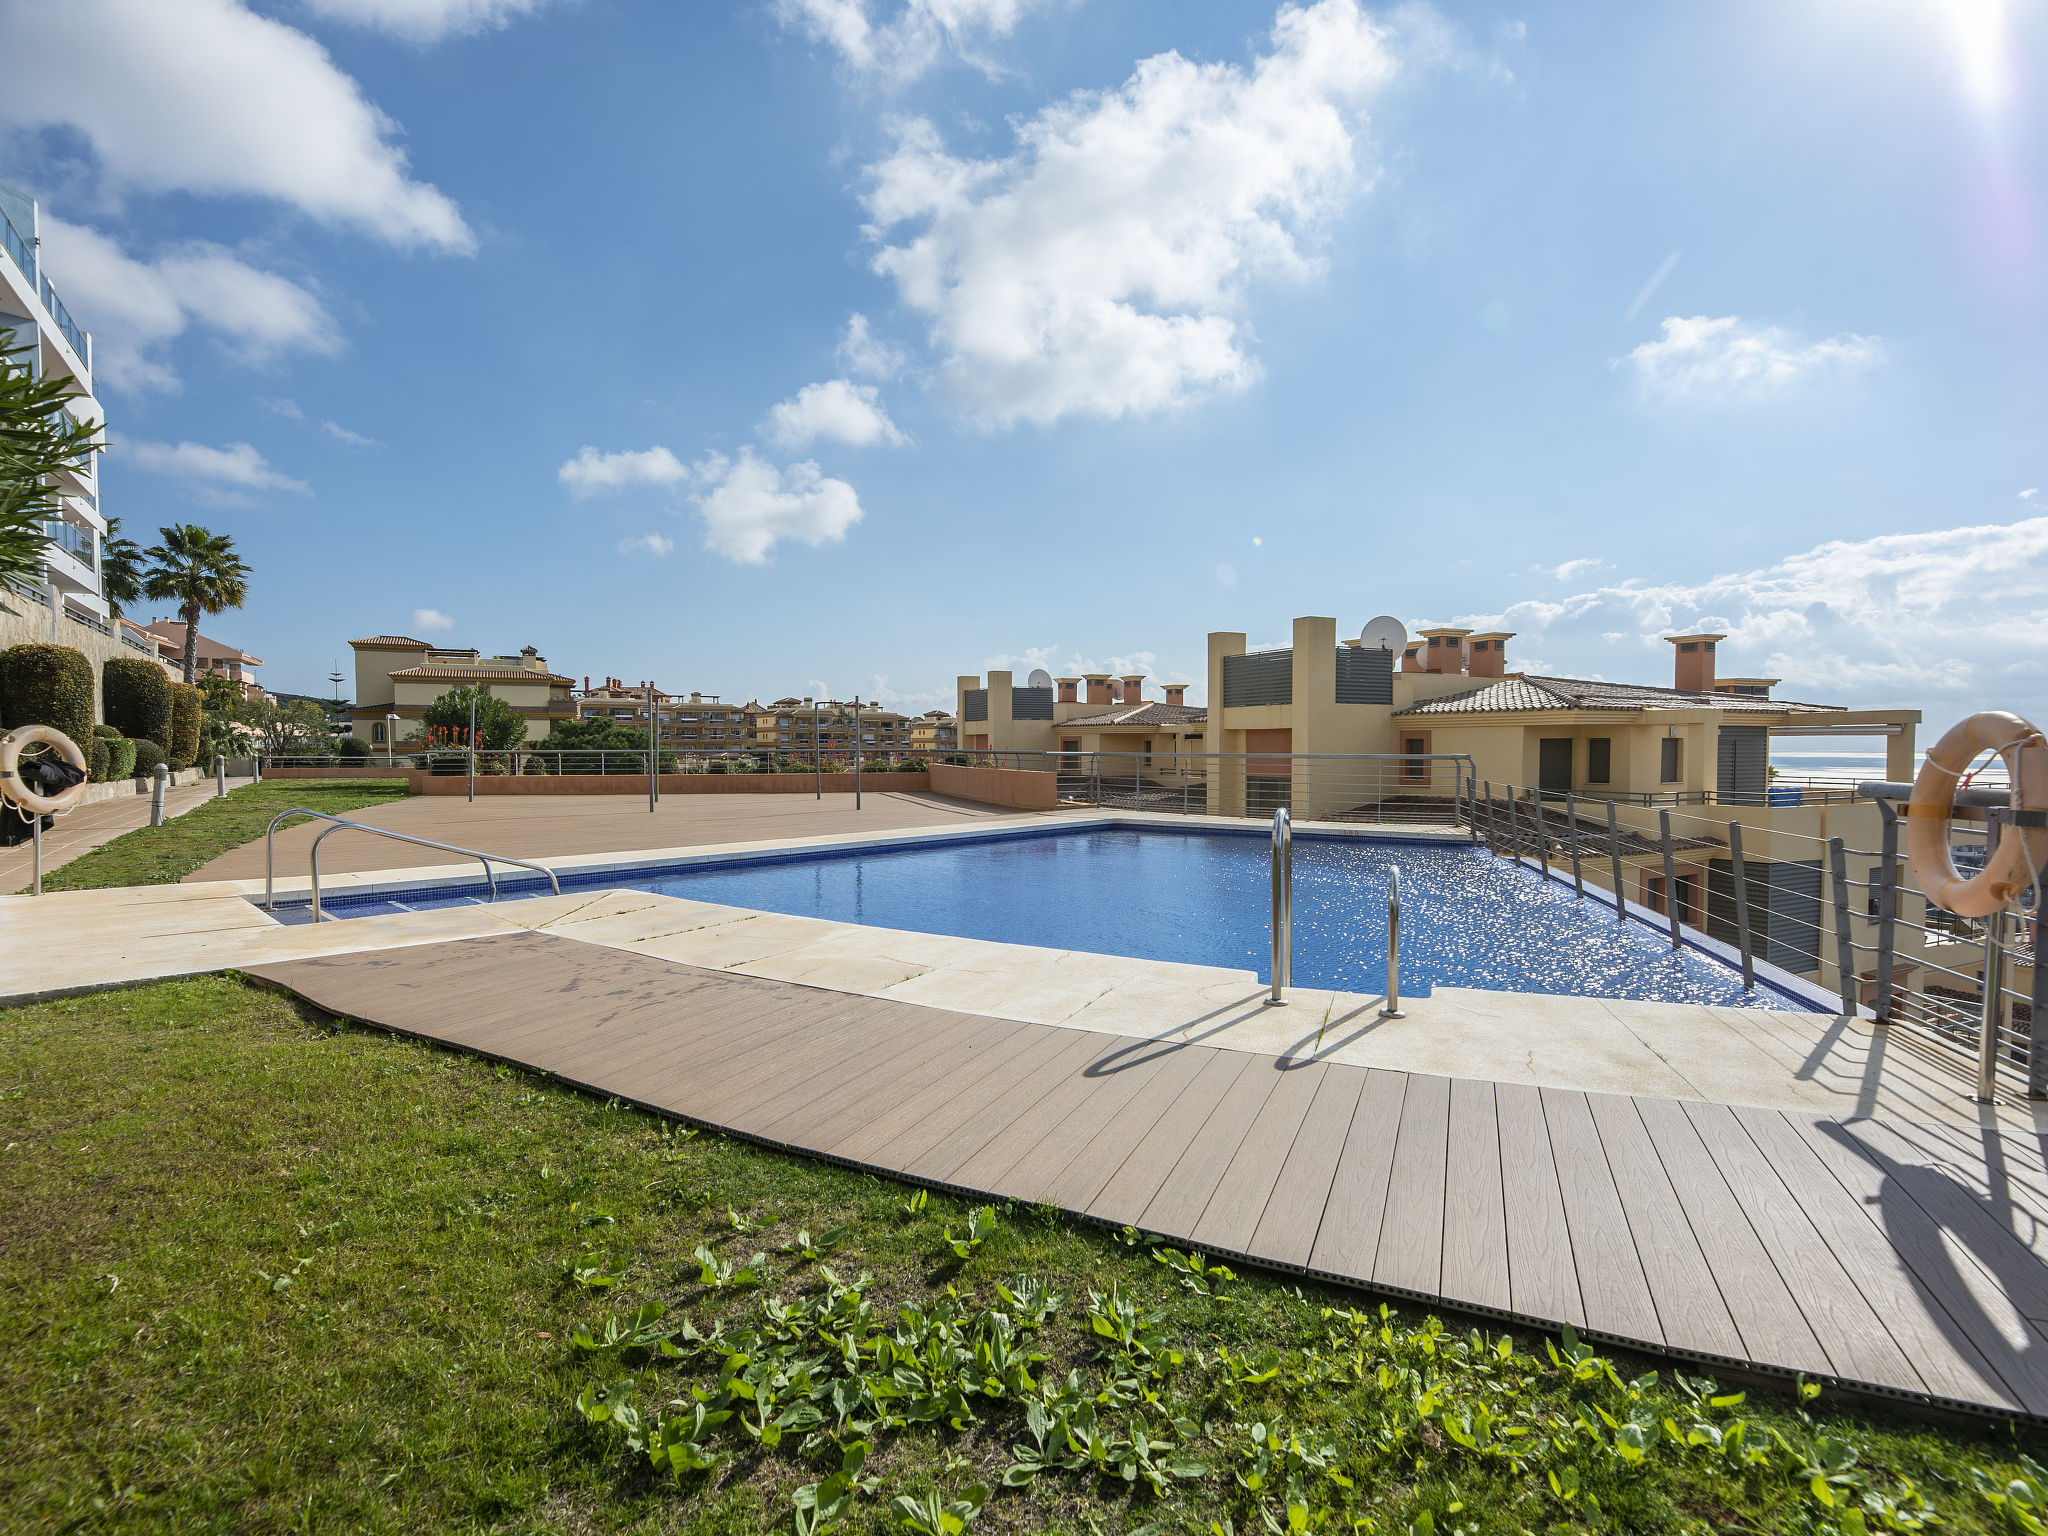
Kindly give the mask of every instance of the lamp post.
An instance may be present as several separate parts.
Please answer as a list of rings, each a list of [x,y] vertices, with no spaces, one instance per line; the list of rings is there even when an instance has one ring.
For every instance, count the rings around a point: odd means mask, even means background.
[[[471,700],[468,744],[468,799],[473,804],[475,796],[476,753],[477,707],[478,702],[474,693]]]
[[[860,726],[860,703],[857,693],[853,700],[853,721],[852,740],[855,762],[856,809],[861,809],[863,750]]]
[[[395,766],[395,742],[399,719],[395,712],[390,712],[385,718],[387,729],[387,766]]]
[[[649,751],[649,813],[655,812],[659,799],[658,774],[658,742],[655,701],[655,689],[650,681],[647,688],[648,735]]]

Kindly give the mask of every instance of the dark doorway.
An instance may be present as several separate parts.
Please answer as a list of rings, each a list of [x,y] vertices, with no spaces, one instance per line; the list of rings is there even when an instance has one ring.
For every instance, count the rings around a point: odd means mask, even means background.
[[[1546,799],[1568,794],[1573,786],[1573,759],[1574,741],[1570,738],[1548,738],[1539,740],[1539,787]]]

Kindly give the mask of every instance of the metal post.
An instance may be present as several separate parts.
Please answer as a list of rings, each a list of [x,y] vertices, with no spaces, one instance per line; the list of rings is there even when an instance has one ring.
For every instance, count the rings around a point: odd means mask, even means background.
[[[1566,802],[1575,898],[1583,900],[1584,886],[1581,862],[1580,834],[1575,811],[1575,797],[1567,791]]]
[[[1681,926],[1675,876],[1670,815],[1669,810],[1659,810],[1664,878],[1664,894],[1672,947],[1677,950],[1681,945]]]
[[[1753,943],[1748,887],[1742,843],[1742,825],[1737,821],[1730,821],[1729,826],[1732,877],[1734,884],[1738,939],[1745,990],[1753,990],[1755,985]]]
[[[39,812],[31,815],[34,856],[32,894],[39,897],[42,893],[42,816]]]
[[[1518,806],[1513,787],[1511,784],[1508,788],[1507,802],[1508,816],[1510,824],[1512,845],[1511,854],[1517,865],[1522,865],[1521,841]]]
[[[388,713],[386,717],[387,733],[387,766],[395,766],[395,750],[396,734],[399,721],[399,717],[394,713]]]
[[[1828,841],[1837,953],[1838,985],[1845,1016],[1855,1017],[1858,1010],[1858,987],[1850,922],[1845,842],[1837,836]]]
[[[170,771],[167,764],[159,762],[154,769],[153,777],[150,826],[161,827],[165,818],[165,797]]]
[[[1284,993],[1291,984],[1291,820],[1288,809],[1283,806],[1275,811],[1272,830],[1271,872],[1271,979],[1269,996],[1264,1000],[1267,1006],[1285,1006],[1289,1002]]]
[[[1398,866],[1390,866],[1388,893],[1388,982],[1385,1006],[1380,1010],[1381,1016],[1387,1018],[1406,1017],[1400,1007],[1400,983],[1399,968],[1401,912],[1401,878]]]
[[[1883,816],[1881,851],[1882,857],[1878,902],[1876,1023],[1887,1024],[1891,1021],[1895,982],[1895,962],[1899,864],[1898,848],[1899,836],[1897,811],[1888,799],[1879,798],[1877,803]],[[2036,1054],[2030,1058],[2030,1094],[2032,1090],[2034,1061],[2041,1060],[2041,1068],[2048,1072],[2048,1062]],[[2038,1031],[2048,1024],[2037,1011],[2033,1027]]]
[[[256,782],[260,782],[262,778],[261,757],[261,750],[252,746],[252,777]]]
[[[649,808],[651,813],[655,811],[659,800],[658,767],[658,735],[656,721],[655,690],[650,682],[647,692],[649,757],[648,762],[649,784]]]
[[[1487,836],[1487,844],[1489,853],[1497,857],[1499,853],[1493,796],[1490,781],[1485,781]]]
[[[474,694],[471,702],[468,747],[468,799],[473,804],[475,796],[477,699]]]
[[[1542,876],[1547,880],[1549,876],[1548,859],[1550,844],[1541,791],[1532,792],[1531,801],[1532,815],[1537,841],[1537,848]]]
[[[1624,871],[1620,851],[1620,834],[1615,801],[1610,798],[1607,802],[1607,823],[1610,836],[1610,852],[1614,893],[1617,909],[1617,921],[1625,921],[1627,902],[1625,891]]]
[[[1998,1037],[2003,1011],[2002,985],[2004,972],[2007,913],[2003,907],[1985,919],[1983,994],[1975,1099],[1989,1104],[1995,1097]]]
[[[2037,871],[2034,914],[2030,920],[2032,925],[2031,946],[2035,956],[2030,1002],[2031,1017],[2028,1065],[2028,1097],[2036,1099],[2048,1097],[2048,965],[2042,964],[2042,895]]]
[[[860,702],[856,693],[853,703],[853,727],[852,731],[855,771],[856,811],[860,811],[862,800],[862,778],[863,756],[860,726]]]
[[[223,798],[227,795],[226,780],[225,755],[217,754],[215,760],[216,798]]]
[[[819,706],[814,698],[813,738],[815,797],[821,804],[822,800],[822,760],[819,736]]]

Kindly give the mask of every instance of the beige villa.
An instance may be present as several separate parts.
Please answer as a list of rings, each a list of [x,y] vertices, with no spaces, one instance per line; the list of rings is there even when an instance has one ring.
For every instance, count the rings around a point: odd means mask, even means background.
[[[486,656],[474,648],[444,648],[406,636],[378,635],[351,640],[356,669],[354,714],[356,733],[378,747],[401,744],[421,734],[423,713],[438,697],[459,687],[477,686],[516,709],[527,721],[526,745],[534,745],[551,734],[556,721],[575,718],[579,708],[570,693],[575,679],[552,673],[533,647],[524,647],[518,654]],[[394,741],[389,719],[397,715]]]

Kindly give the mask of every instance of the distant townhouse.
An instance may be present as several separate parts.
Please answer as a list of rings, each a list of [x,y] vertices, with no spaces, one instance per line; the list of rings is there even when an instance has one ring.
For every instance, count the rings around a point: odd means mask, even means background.
[[[553,673],[531,645],[512,655],[486,655],[473,648],[437,647],[409,636],[375,635],[349,641],[355,657],[354,733],[378,746],[394,744],[389,717],[396,716],[396,744],[422,735],[422,717],[437,698],[458,688],[475,686],[514,708],[527,721],[526,745],[533,745],[551,735],[555,722],[576,717],[578,703],[570,696],[575,679]]]
[[[852,751],[856,744],[855,704],[846,701],[787,696],[767,705],[751,701],[745,708],[750,733],[757,748],[804,754],[815,749]],[[902,751],[911,747],[910,721],[902,714],[861,702],[858,708],[858,744],[861,750]]]
[[[651,690],[659,742],[664,748],[686,753],[718,753],[738,750],[745,746],[746,722],[740,706],[724,704],[718,695],[693,691],[686,696],[663,691],[647,681],[631,688],[618,678],[606,677],[600,686],[592,687],[588,676],[576,698],[580,717],[646,725]]]
[[[910,721],[908,728],[909,747],[916,752],[934,754],[956,751],[959,745],[957,717],[942,710],[934,709]]]
[[[256,701],[268,696],[255,677],[255,670],[264,664],[261,659],[230,645],[209,638],[202,632],[197,636],[194,681],[199,682],[209,674],[225,676],[238,687],[245,700]],[[185,637],[185,623],[174,620],[156,620],[145,626],[132,626],[137,633],[148,638],[162,663],[182,680]]]

